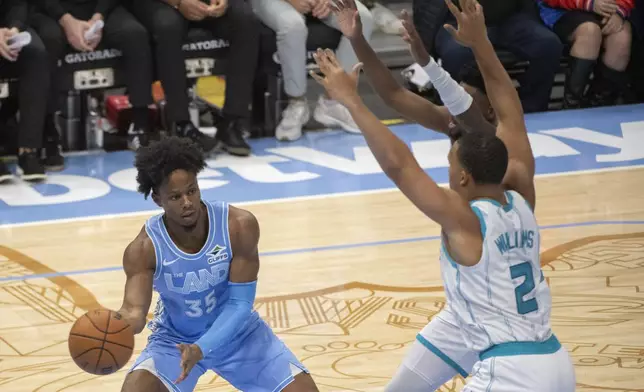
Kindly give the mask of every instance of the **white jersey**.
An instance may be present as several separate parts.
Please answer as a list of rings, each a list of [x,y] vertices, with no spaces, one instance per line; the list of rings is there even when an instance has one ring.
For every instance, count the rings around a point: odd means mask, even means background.
[[[541,270],[539,249],[540,235],[535,217],[527,201],[518,192],[508,191],[505,195],[508,203],[504,206],[492,199],[478,199],[469,203],[479,218],[483,237],[483,250],[481,260],[475,266],[469,267],[459,265],[454,262],[443,245],[441,249],[441,271],[448,302],[456,315],[464,339],[469,349],[480,353],[500,344],[512,342],[543,342],[553,338],[550,324],[551,294]]]

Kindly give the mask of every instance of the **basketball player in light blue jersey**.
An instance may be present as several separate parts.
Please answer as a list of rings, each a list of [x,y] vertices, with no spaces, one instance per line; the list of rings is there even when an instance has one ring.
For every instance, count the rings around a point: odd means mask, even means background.
[[[575,390],[575,374],[569,354],[552,332],[550,322],[551,298],[549,288],[541,272],[539,252],[540,236],[535,216],[534,161],[517,92],[488,39],[481,6],[474,0],[460,0],[461,10],[446,0],[458,23],[458,30],[447,28],[459,42],[472,48],[483,77],[495,119],[494,124],[480,122],[481,114],[472,109],[473,98],[432,60],[422,65],[439,92],[457,127],[447,131],[453,142],[449,153],[449,189],[440,188],[418,164],[408,147],[367,109],[356,90],[361,63],[349,75],[338,64],[332,52],[319,50],[314,56],[323,76],[311,73],[330,95],[348,108],[384,172],[419,209],[442,226],[441,269],[447,300],[446,306],[419,335],[385,391],[433,391],[457,374],[470,378],[463,390],[471,392],[571,392]],[[336,0],[335,11],[344,34],[351,36],[360,22],[352,0]],[[473,115],[469,119],[459,116],[468,111]],[[424,105],[416,101],[410,103],[419,108]]]
[[[313,392],[318,390],[307,370],[253,309],[259,266],[258,248],[259,226],[255,217],[249,212],[221,202],[209,202],[201,199],[197,176],[206,165],[201,150],[189,140],[171,137],[137,150],[136,163],[139,192],[150,196],[164,212],[149,219],[138,235],[125,250],[123,264],[126,275],[124,302],[119,312],[129,323],[137,334],[144,329],[154,290],[160,294],[153,317],[147,327],[152,331],[147,345],[126,376],[121,392],[186,392],[194,390],[200,376],[210,369],[239,390],[251,392]]]

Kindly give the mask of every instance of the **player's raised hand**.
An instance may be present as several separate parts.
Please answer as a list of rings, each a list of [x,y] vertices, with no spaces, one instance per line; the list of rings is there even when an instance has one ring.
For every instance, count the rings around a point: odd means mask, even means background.
[[[355,64],[351,73],[347,73],[339,64],[333,52],[328,49],[318,49],[314,56],[314,58],[323,76],[319,75],[313,71],[310,71],[310,75],[325,88],[330,97],[346,106],[359,102],[361,98],[358,93],[357,85],[360,71],[362,67],[362,63]]]
[[[403,27],[401,33],[402,38],[409,46],[410,51],[414,59],[419,65],[424,66],[430,62],[430,56],[425,47],[416,29],[410,14],[405,9],[401,13],[400,17]]]
[[[356,38],[362,34],[362,24],[356,4],[354,0],[333,0],[331,4],[331,8],[337,19],[340,30],[344,36],[350,39]]]
[[[458,30],[446,23],[444,27],[458,42],[465,46],[473,48],[480,42],[485,42],[488,38],[482,6],[475,0],[460,0],[461,10],[454,4],[452,0],[445,0],[447,6],[458,22]]]
[[[199,346],[195,344],[178,344],[177,346],[181,352],[181,360],[180,364],[181,370],[181,374],[175,382],[177,384],[185,380],[188,376],[193,367],[203,358],[203,354]]]

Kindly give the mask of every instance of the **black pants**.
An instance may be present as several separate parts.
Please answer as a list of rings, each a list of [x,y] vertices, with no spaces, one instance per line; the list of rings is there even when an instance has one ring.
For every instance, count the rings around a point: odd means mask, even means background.
[[[50,76],[47,61],[47,54],[44,44],[36,32],[31,29],[26,29],[31,33],[32,39],[31,43],[22,49],[16,62],[12,63],[1,57],[0,62],[0,75],[4,78],[19,77],[19,89],[18,106],[20,113],[20,121],[17,147],[34,149],[42,147],[42,137],[47,105],[47,101],[50,85]]]
[[[488,26],[488,36],[495,47],[508,50],[521,59],[530,61],[530,65],[521,79],[519,92],[525,112],[543,111],[547,109],[554,78],[559,66],[563,49],[563,45],[556,34],[526,13],[518,12],[500,25],[494,26]],[[442,26],[435,39],[436,51],[442,61],[442,66],[450,73],[452,77],[458,80],[463,64],[475,62],[471,49],[460,45]],[[456,25],[452,18],[446,22]]]
[[[100,46],[114,48],[122,51],[125,76],[125,80],[130,102],[134,108],[143,108],[152,103],[151,87],[153,80],[153,68],[151,48],[148,33],[138,20],[124,7],[118,6],[107,17],[103,31]],[[72,50],[68,45],[66,37],[62,28],[55,20],[43,14],[37,12],[32,15],[30,23],[39,33],[49,54],[49,64],[52,74],[52,93],[48,112],[53,113],[56,109],[56,100],[60,87],[55,83],[59,79],[56,75],[58,68],[57,63],[67,52]],[[77,10],[67,6],[72,16],[82,20],[90,20],[95,9],[86,7],[82,8],[77,6]]]
[[[198,22],[189,21],[178,11],[160,0],[135,0],[133,7],[134,12],[151,34],[155,43],[157,70],[166,96],[168,119],[173,122],[189,121],[185,57],[182,51],[185,36],[189,28],[197,27],[209,30],[216,36],[228,40],[230,45],[227,61],[225,103],[223,110],[224,116],[248,118],[250,113],[249,109],[252,99],[252,91],[259,50],[259,25],[248,2],[240,0],[229,0],[227,9],[224,15],[218,18],[208,18]]]

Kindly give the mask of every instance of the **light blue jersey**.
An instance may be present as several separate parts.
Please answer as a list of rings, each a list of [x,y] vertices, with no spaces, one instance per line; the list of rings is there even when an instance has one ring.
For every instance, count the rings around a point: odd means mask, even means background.
[[[217,318],[229,296],[228,284],[230,264],[233,258],[228,229],[228,205],[223,202],[212,203],[204,201],[208,214],[208,236],[202,249],[194,254],[185,253],[175,245],[169,235],[163,220],[163,213],[152,217],[146,223],[146,232],[153,243],[156,255],[156,268],[154,276],[154,290],[160,293],[153,318],[148,325],[155,335],[177,343],[193,343],[203,335]],[[245,325],[238,328],[241,332],[250,324],[258,321],[259,316],[254,312]]]
[[[249,392],[279,392],[292,382],[298,373],[308,371],[254,310],[244,323],[236,328],[236,335],[224,346],[210,353],[195,365],[186,380],[178,384],[173,383],[181,373],[181,356],[176,344],[181,343],[193,344],[213,325],[229,298],[229,277],[230,265],[233,259],[228,226],[229,206],[222,202],[211,203],[203,200],[208,212],[208,236],[202,249],[194,254],[188,254],[180,250],[172,241],[165,226],[162,214],[150,218],[146,223],[146,233],[153,243],[156,255],[156,266],[153,285],[159,296],[153,319],[147,324],[152,333],[147,344],[129,371],[144,370],[156,375],[170,392],[192,392],[201,376],[208,370],[214,371],[237,389]]]

